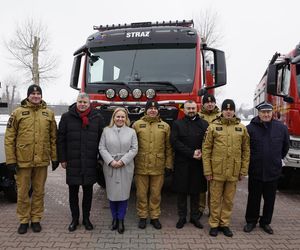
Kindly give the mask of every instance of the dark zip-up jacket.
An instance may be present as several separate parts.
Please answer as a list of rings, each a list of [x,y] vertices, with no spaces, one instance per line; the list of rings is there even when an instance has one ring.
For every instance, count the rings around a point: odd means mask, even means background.
[[[286,155],[289,149],[289,136],[287,127],[281,122],[276,120],[272,120],[266,123],[261,121],[258,116],[253,118],[247,128],[250,138],[250,158],[249,173],[249,177],[252,178],[263,181],[272,181],[277,179],[280,177],[282,166],[282,160]]]

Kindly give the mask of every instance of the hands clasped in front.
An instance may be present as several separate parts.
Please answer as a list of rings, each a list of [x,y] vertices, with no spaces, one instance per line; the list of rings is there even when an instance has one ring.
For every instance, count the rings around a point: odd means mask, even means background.
[[[110,165],[111,167],[116,168],[120,168],[124,166],[124,165],[123,161],[119,160],[118,161],[114,160],[110,163]]]
[[[200,149],[196,149],[194,152],[193,158],[197,160],[201,160],[202,154],[201,150]]]

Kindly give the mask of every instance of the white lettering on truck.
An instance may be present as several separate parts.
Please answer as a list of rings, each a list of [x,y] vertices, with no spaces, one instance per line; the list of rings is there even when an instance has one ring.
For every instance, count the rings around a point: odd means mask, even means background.
[[[150,35],[150,31],[145,31],[143,32],[127,32],[126,34],[126,38],[130,38],[143,37],[149,37]]]

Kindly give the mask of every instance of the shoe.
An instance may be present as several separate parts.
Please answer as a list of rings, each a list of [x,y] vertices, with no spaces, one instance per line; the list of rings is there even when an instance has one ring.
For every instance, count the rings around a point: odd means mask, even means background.
[[[161,223],[160,223],[159,219],[151,219],[150,224],[152,224],[155,229],[161,229],[162,227]]]
[[[31,227],[34,233],[35,232],[36,233],[41,232],[42,228],[41,227],[40,222],[32,222],[31,225]]]
[[[244,226],[243,231],[248,233],[252,231],[256,226],[256,224],[254,223],[248,223]]]
[[[216,237],[218,234],[218,227],[212,227],[211,229],[210,227],[209,235],[213,237]]]
[[[69,231],[72,232],[76,230],[78,225],[79,225],[79,223],[78,219],[73,219],[68,228]]]
[[[203,226],[200,222],[199,220],[193,219],[191,217],[190,222],[191,223],[196,227],[202,229],[203,227]]]
[[[118,232],[119,234],[123,234],[125,230],[124,221],[125,220],[119,220],[118,227]]]
[[[223,227],[219,227],[218,229],[223,232],[224,235],[228,237],[232,237],[233,235],[233,234],[229,227],[225,226]]]
[[[138,225],[139,228],[141,229],[145,229],[146,227],[147,221],[148,220],[144,218],[140,218]]]
[[[86,218],[82,220],[84,221],[82,223],[85,227],[85,229],[91,231],[89,230],[93,230],[93,226],[89,219],[90,218]]]
[[[269,234],[273,234],[274,233],[272,227],[271,229],[270,225],[264,224],[260,224],[260,226],[265,232]]]
[[[19,225],[18,232],[19,234],[23,234],[27,233],[27,228],[28,230],[29,224],[27,223],[22,223]]]
[[[186,223],[187,222],[185,217],[180,217],[176,225],[176,228],[179,229],[183,228]]]
[[[111,230],[113,231],[117,229],[118,229],[119,220],[117,219],[113,219],[112,222]]]

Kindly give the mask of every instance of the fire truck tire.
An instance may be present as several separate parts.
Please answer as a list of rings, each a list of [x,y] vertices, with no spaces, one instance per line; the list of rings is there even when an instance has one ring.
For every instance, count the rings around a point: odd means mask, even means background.
[[[5,197],[11,202],[15,203],[16,201],[17,203],[17,187],[15,182],[14,185],[10,187],[6,187],[4,190]]]

